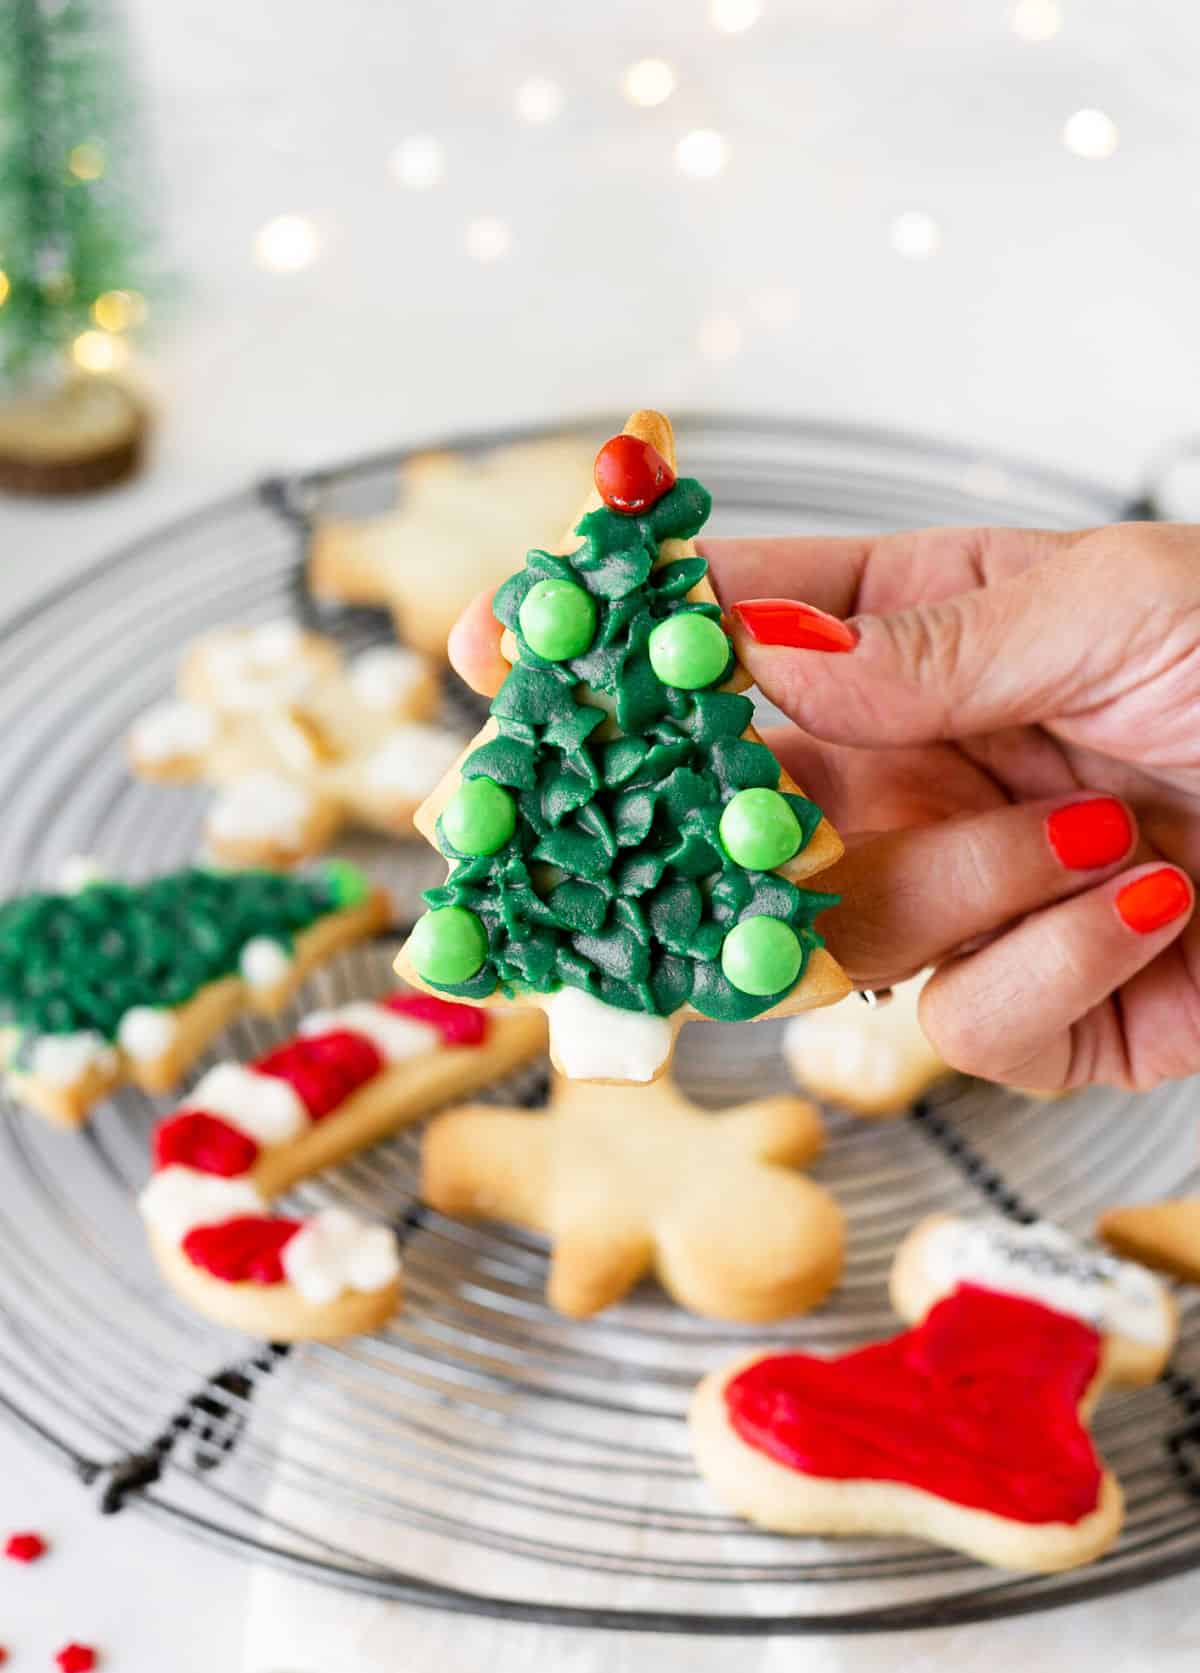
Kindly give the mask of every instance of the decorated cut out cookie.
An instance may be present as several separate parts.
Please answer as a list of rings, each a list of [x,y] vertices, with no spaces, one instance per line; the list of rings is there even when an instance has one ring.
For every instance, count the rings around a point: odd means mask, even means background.
[[[572,1079],[645,1083],[664,1071],[683,1021],[701,1016],[730,1022],[788,1014],[840,998],[850,986],[813,926],[816,915],[836,898],[802,886],[842,853],[840,839],[753,731],[751,702],[693,539],[709,513],[709,496],[698,482],[675,476],[673,435],[665,417],[641,412],[601,450],[596,466],[597,490],[560,555],[535,550],[495,596],[512,669],[492,707],[492,719],[416,815],[417,827],[450,861],[447,883],[425,895],[429,908],[402,951],[397,970],[431,990],[473,1002],[530,1004],[547,1012],[554,1066]]]
[[[773,1097],[714,1113],[692,1106],[669,1080],[619,1091],[555,1078],[549,1108],[535,1111],[471,1105],[439,1116],[424,1134],[421,1196],[438,1211],[461,1217],[505,1219],[546,1235],[553,1243],[547,1291],[550,1304],[568,1316],[586,1317],[615,1302],[651,1271],[679,1304],[707,1317],[746,1321],[772,1320],[810,1309],[822,1300],[840,1276],[843,1251],[843,1215],[828,1193],[792,1169],[810,1159],[823,1143],[820,1119],[813,1106],[795,1097]]]
[[[573,438],[553,438],[514,444],[471,458],[448,453],[426,453],[407,461],[400,472],[398,508],[382,516],[356,521],[325,521],[312,534],[308,584],[316,597],[352,604],[383,604],[391,608],[400,639],[431,656],[445,659],[447,638],[455,620],[477,592],[500,584],[519,564],[531,541],[553,542],[588,489],[593,449]]]
[[[462,749],[462,738],[427,721],[439,696],[436,667],[416,651],[390,646],[372,647],[345,661],[337,644],[283,619],[250,628],[224,628],[204,635],[190,647],[179,670],[177,698],[148,710],[133,726],[128,743],[130,762],[140,777],[163,782],[204,781],[221,787],[206,816],[205,837],[210,852],[226,864],[287,866],[322,851],[348,822],[393,834],[410,835],[414,811]]]
[[[1087,1420],[1108,1383],[1145,1384],[1160,1374],[1174,1342],[1175,1310],[1162,1285],[1140,1268],[1079,1244],[1052,1225],[934,1216],[908,1234],[892,1269],[892,1304],[913,1326],[900,1335],[830,1360],[788,1351],[755,1353],[703,1380],[690,1412],[693,1446],[700,1472],[725,1506],[766,1528],[787,1533],[914,1535],[1003,1567],[1049,1572],[1091,1561],[1116,1541],[1124,1515],[1121,1488],[1095,1452]]]
[[[268,1213],[270,1200],[299,1181],[394,1132],[439,1105],[505,1073],[544,1047],[543,1021],[528,1012],[496,1016],[422,994],[397,992],[309,1015],[294,1038],[251,1063],[223,1062],[202,1077],[179,1110],[159,1123],[153,1137],[154,1175],[139,1200],[152,1250],[167,1281],[194,1309],[222,1325],[275,1341],[330,1340],[379,1328],[400,1304],[400,1259],[394,1233],[337,1207],[303,1219]]]
[[[1192,1283],[1200,1283],[1200,1197],[1163,1200],[1147,1204],[1111,1209],[1102,1216],[1097,1225],[1097,1234],[1119,1254]]]
[[[924,1034],[918,1018],[919,996],[928,978],[927,973],[895,986],[888,1001],[870,1006],[854,995],[833,1006],[799,1016],[789,1022],[783,1036],[783,1053],[798,1086],[817,1097],[869,1117],[898,1114],[951,1071]]]
[[[0,905],[0,999],[7,1085],[17,1098],[61,1125],[79,1125],[93,1104],[128,1080],[154,1094],[168,1091],[210,1041],[242,1008],[271,1013],[280,1010],[310,970],[342,948],[385,927],[391,914],[387,897],[345,861],[328,861],[304,875],[188,869],[134,885],[94,878],[73,892],[31,894]]]

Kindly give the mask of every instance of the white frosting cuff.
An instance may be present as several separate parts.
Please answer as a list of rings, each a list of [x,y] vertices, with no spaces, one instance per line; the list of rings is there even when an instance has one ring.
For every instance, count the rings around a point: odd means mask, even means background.
[[[610,1006],[578,988],[564,986],[551,996],[545,1008],[549,1022],[551,1054],[557,1067],[569,1078],[650,1082],[665,1063],[672,1049],[673,1031],[669,1019]]]
[[[383,1006],[364,1001],[352,1003],[340,1008],[313,1012],[301,1023],[299,1032],[307,1037],[343,1029],[362,1035],[372,1043],[387,1063],[394,1064],[423,1055],[440,1044],[440,1035],[432,1026],[394,1012]]]
[[[139,1208],[146,1223],[161,1236],[179,1244],[191,1230],[199,1226],[221,1223],[240,1216],[261,1214],[266,1206],[264,1200],[248,1178],[227,1178],[174,1164],[155,1174],[139,1197]]]
[[[306,1301],[318,1305],[332,1302],[347,1289],[367,1293],[380,1290],[399,1276],[401,1269],[399,1251],[394,1234],[387,1227],[365,1223],[345,1210],[334,1208],[317,1213],[284,1247],[281,1260],[287,1278]]]
[[[308,1112],[299,1096],[288,1082],[278,1077],[259,1073],[238,1063],[223,1063],[206,1072],[189,1095],[185,1107],[219,1116],[261,1146],[272,1146],[287,1142],[298,1136],[308,1125]]]

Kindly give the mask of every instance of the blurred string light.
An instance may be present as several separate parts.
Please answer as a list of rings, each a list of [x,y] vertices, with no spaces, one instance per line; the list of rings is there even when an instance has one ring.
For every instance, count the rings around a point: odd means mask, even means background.
[[[109,333],[120,333],[143,323],[147,312],[145,299],[139,292],[128,290],[112,290],[102,293],[92,304],[90,312],[95,323]]]
[[[561,114],[565,103],[565,96],[562,88],[552,80],[534,76],[522,82],[516,92],[516,110],[520,119],[530,124],[540,125],[553,121]]]
[[[710,9],[711,20],[715,28],[725,33],[740,33],[749,29],[759,20],[762,11],[761,0],[711,0]]]
[[[271,219],[261,227],[256,237],[255,256],[258,265],[266,270],[278,272],[297,272],[311,265],[319,254],[320,242],[317,229],[312,219],[296,214],[284,214]]]
[[[891,223],[890,238],[893,250],[899,255],[910,260],[920,260],[927,259],[936,253],[940,246],[941,240],[940,228],[932,216],[922,211],[907,211],[896,216]]]
[[[11,289],[11,284],[7,274],[0,268],[0,308],[4,305],[8,299]]]
[[[67,153],[67,171],[79,181],[86,182],[95,181],[103,176],[105,168],[105,159],[102,151],[96,144],[85,142],[76,145]]]
[[[1062,24],[1062,15],[1057,0],[1018,0],[1011,14],[1011,26],[1014,33],[1023,39],[1032,42],[1043,42],[1054,38],[1060,31]]]
[[[682,172],[694,178],[710,178],[720,173],[724,167],[727,159],[727,147],[724,138],[712,129],[697,129],[686,134],[677,144],[675,154],[677,165]]]
[[[126,364],[129,354],[128,342],[123,338],[98,330],[85,330],[74,339],[71,351],[74,361],[82,370],[92,373],[102,373],[116,370]]]
[[[627,68],[623,81],[624,96],[632,103],[646,107],[657,106],[666,101],[675,90],[678,81],[673,68],[664,60],[656,58],[646,58],[636,62]]]
[[[698,332],[697,345],[701,354],[708,360],[715,362],[726,362],[736,357],[742,346],[742,328],[737,319],[729,314],[720,313],[709,316],[702,323]]]
[[[506,221],[496,217],[489,216],[473,219],[467,226],[464,234],[467,251],[472,258],[482,263],[493,263],[509,255],[512,243],[511,229]]]
[[[1091,108],[1077,110],[1066,122],[1062,132],[1063,143],[1074,155],[1091,160],[1100,160],[1110,157],[1118,148],[1119,136],[1115,122],[1102,110]]]
[[[437,140],[428,135],[415,135],[407,138],[395,147],[389,160],[390,171],[402,185],[414,190],[428,190],[440,182],[446,172],[443,148]]]

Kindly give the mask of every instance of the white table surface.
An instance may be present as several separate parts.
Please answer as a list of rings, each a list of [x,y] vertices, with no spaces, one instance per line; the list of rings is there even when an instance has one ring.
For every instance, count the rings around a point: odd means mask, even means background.
[[[349,0],[334,8],[267,0],[255,6],[137,0],[133,22],[148,81],[170,251],[189,293],[146,370],[161,410],[151,469],[135,485],[77,505],[0,503],[0,609],[10,610],[116,543],[271,468],[326,460],[450,428],[650,403],[809,413],[903,425],[1041,458],[1133,487],[1145,460],[1167,440],[1200,427],[1195,172],[1200,114],[1194,95],[1200,17],[1170,0],[1065,0],[1059,37],[1034,45],[1012,34],[1007,1],[766,0],[762,22],[743,36],[714,35],[702,0],[555,7],[553,38],[538,0],[400,8]],[[660,1668],[1011,1670],[1023,1656],[1118,1673],[1194,1668],[1200,1648],[1200,1591],[1194,1577],[1050,1616],[919,1637],[757,1646],[557,1634],[445,1619],[299,1589],[290,1607],[307,1653],[251,1673],[347,1673],[370,1668],[625,1669]],[[184,1543],[131,1513],[101,1525],[83,1491],[0,1429],[0,1522],[44,1528],[56,1541],[54,1558],[31,1570],[0,1564],[0,1635],[18,1668],[42,1666],[66,1637],[94,1638],[123,1673],[203,1673],[240,1668],[249,1574],[232,1560]],[[322,241],[319,260],[300,274],[263,273],[252,261],[256,228],[284,211],[312,216]],[[435,133],[447,150],[446,181],[425,194],[402,190],[387,173],[390,148],[413,132]],[[626,64],[652,52],[677,66],[679,91],[658,110],[633,111],[617,90]],[[1070,156],[1059,140],[1064,119],[1081,106],[1101,106],[1118,122],[1120,148],[1101,163]],[[676,139],[697,126],[726,134],[729,164],[713,181],[684,179],[672,163]],[[511,110],[516,84],[535,72],[561,82],[567,105],[553,125],[523,127]],[[906,260],[890,247],[892,219],[910,209],[935,216],[942,242],[929,260]],[[506,218],[513,238],[507,258],[485,266],[464,253],[464,227],[481,214]]]

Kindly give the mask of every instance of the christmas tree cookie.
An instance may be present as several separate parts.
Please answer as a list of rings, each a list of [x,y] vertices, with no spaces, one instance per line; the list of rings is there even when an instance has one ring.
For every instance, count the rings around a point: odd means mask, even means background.
[[[469,1002],[532,1004],[547,1012],[554,1066],[570,1079],[645,1083],[664,1071],[680,1024],[693,1017],[733,1022],[788,1014],[842,998],[850,984],[821,941],[813,920],[837,898],[802,886],[842,854],[840,839],[756,735],[746,685],[693,539],[710,512],[710,496],[697,481],[676,477],[672,428],[662,415],[643,411],[601,449],[595,468],[596,490],[560,553],[533,550],[493,600],[512,670],[492,706],[492,719],[416,815],[417,828],[446,855],[448,881],[425,895],[429,910],[418,922],[396,965],[403,975],[439,993]]]
[[[281,1009],[311,969],[349,944],[382,929],[390,919],[388,899],[347,862],[329,861],[305,875],[189,869],[135,885],[92,879],[74,893],[34,893],[0,905],[0,1004],[7,1084],[17,1098],[61,1125],[80,1125],[93,1103],[130,1080],[149,1093],[166,1092],[221,1029],[243,1008],[271,1013]]]

